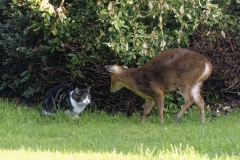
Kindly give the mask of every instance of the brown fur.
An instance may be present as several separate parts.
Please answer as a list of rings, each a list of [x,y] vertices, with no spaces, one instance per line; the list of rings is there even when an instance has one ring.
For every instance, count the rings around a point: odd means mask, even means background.
[[[196,52],[185,49],[178,48],[174,49],[165,51],[158,55],[143,66],[139,68],[127,68],[122,66],[112,65],[105,66],[106,70],[112,73],[111,78],[111,92],[115,92],[120,89],[124,87],[128,88],[145,99],[145,104],[144,111],[142,119],[142,124],[146,119],[147,115],[151,110],[155,103],[157,107],[159,112],[161,123],[164,123],[163,113],[164,105],[164,94],[168,93],[177,88],[179,89],[185,100],[184,106],[178,114],[176,118],[177,121],[181,118],[186,109],[195,101],[198,106],[200,110],[200,114],[202,123],[206,122],[205,121],[204,110],[204,102],[200,94],[200,89],[202,82],[206,80],[210,75],[212,71],[212,64],[202,55]]]

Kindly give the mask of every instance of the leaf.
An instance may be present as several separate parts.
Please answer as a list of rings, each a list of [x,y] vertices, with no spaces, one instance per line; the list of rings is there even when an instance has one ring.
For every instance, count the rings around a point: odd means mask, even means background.
[[[129,4],[133,4],[133,1],[131,0],[127,0],[128,5]]]
[[[179,10],[180,14],[184,14],[184,5],[182,5]]]
[[[54,36],[56,36],[58,32],[59,31],[55,28],[50,32],[52,32]]]
[[[55,46],[56,50],[59,51],[60,51],[60,47],[59,46]]]
[[[70,36],[70,33],[66,32],[68,33],[65,33],[65,36],[68,37]]]
[[[153,5],[151,1],[149,1],[148,4],[150,10],[152,10],[153,9]]]
[[[73,70],[73,74],[77,76],[81,76],[82,74],[83,73],[79,70],[75,70],[74,72]]]
[[[21,73],[20,76],[25,76],[28,72],[29,71],[25,71]]]
[[[221,31],[221,34],[223,38],[226,38],[225,32],[223,31]]]
[[[113,2],[112,4],[111,0],[108,6],[108,10],[111,11],[113,7]]]
[[[71,57],[76,57],[76,54],[72,53],[69,53],[68,56]]]
[[[97,0],[97,5],[99,6],[101,4],[101,0]]]

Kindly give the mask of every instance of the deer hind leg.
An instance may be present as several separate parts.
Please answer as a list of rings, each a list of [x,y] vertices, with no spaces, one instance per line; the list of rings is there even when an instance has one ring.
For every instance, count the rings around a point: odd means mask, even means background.
[[[192,88],[191,93],[195,102],[199,108],[200,112],[201,122],[204,123],[205,123],[204,107],[205,103],[203,99],[200,94],[200,91],[201,83],[198,83]]]
[[[145,102],[144,106],[144,110],[141,123],[144,123],[147,117],[147,116],[151,110],[154,104],[154,101],[149,99],[146,99]]]
[[[183,107],[179,113],[178,113],[176,117],[176,121],[177,121],[182,117],[184,113],[190,106],[193,102],[193,97],[191,93],[191,88],[193,87],[189,86],[185,86],[187,87],[181,87],[179,88],[180,92],[184,98],[185,100],[184,106]]]

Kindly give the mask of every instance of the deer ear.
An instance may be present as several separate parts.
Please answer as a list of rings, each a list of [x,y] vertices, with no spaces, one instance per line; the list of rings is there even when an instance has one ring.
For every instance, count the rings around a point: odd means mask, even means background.
[[[114,73],[119,71],[119,67],[115,65],[109,65],[105,66],[105,69],[109,72]]]

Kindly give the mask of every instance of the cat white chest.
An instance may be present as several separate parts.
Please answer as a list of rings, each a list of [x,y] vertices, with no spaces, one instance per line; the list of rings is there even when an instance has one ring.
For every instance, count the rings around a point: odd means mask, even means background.
[[[89,100],[88,95],[83,101],[79,102],[78,102],[72,98],[72,93],[74,92],[71,92],[70,95],[70,100],[73,107],[73,112],[77,115],[81,113],[84,109],[90,102],[90,98]]]

